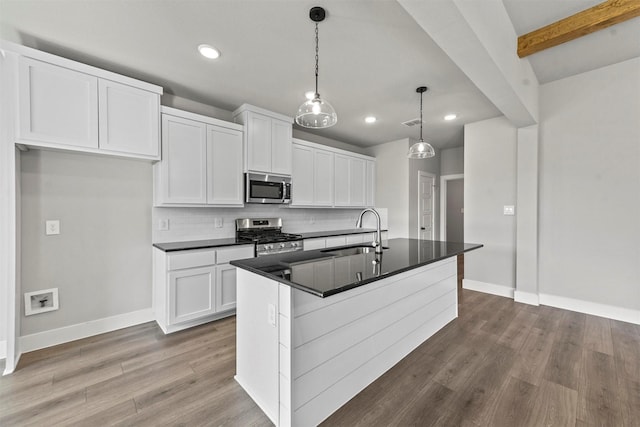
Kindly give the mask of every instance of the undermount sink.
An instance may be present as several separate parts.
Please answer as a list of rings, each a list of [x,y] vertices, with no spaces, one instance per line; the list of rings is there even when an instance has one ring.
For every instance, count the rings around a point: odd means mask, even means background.
[[[336,256],[347,256],[363,254],[371,253],[375,252],[375,248],[369,245],[365,246],[355,246],[343,248],[332,248],[320,251],[329,254]],[[383,247],[382,250],[388,249],[388,247]]]

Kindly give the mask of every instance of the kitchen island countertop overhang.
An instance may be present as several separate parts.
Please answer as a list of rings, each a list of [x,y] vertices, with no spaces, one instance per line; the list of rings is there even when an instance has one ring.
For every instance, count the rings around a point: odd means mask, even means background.
[[[397,238],[383,241],[383,254],[376,254],[372,251],[365,253],[344,254],[344,249],[366,247],[367,245],[354,245],[273,255],[265,257],[231,261],[232,265],[285,284],[320,297],[327,297],[351,289],[425,265],[481,248],[482,244]],[[318,270],[330,271],[334,274],[314,274]]]

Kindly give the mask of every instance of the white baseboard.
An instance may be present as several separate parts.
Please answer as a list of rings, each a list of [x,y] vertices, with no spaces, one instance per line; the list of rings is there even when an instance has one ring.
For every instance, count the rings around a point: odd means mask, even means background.
[[[540,305],[539,296],[538,294],[526,292],[515,290],[514,295],[514,301],[517,302],[536,306]]]
[[[6,359],[7,351],[7,342],[6,340],[2,340],[1,342],[0,340],[0,360],[2,359]]]
[[[539,294],[539,300],[540,304],[568,310],[597,316],[636,324],[640,325],[640,310],[636,310],[630,309],[587,301],[564,297],[546,294]]]
[[[514,295],[514,289],[509,287],[473,280],[467,279],[463,279],[463,288],[471,290],[505,297],[513,299]]]
[[[24,353],[96,335],[148,322],[154,320],[153,310],[150,308],[137,311],[100,319],[56,329],[23,336],[20,337],[20,350]]]

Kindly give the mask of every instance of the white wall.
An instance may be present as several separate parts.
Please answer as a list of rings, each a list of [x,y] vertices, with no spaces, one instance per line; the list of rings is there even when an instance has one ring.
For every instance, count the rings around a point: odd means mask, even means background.
[[[540,102],[541,111],[540,140],[540,223],[539,288],[541,294],[547,294],[640,311],[640,161],[640,57],[624,62],[550,83],[541,87]]]
[[[408,138],[379,145],[373,147],[372,152],[376,159],[376,205],[388,208],[388,222],[389,238],[407,238],[409,231],[409,167],[406,155],[409,147]]]
[[[454,148],[445,149],[440,151],[440,171],[441,175],[445,175],[464,174],[464,147],[456,147]]]
[[[22,306],[22,336],[144,309],[151,308],[151,230],[150,217],[152,190],[152,170],[149,162],[40,150],[32,150],[21,155],[22,235],[22,292],[58,287],[60,310],[25,317]],[[60,219],[61,235],[45,236],[44,228],[46,219]]]
[[[503,216],[503,206],[516,204],[516,150],[517,134],[516,129],[504,116],[471,124],[465,125],[465,150],[464,173],[465,178],[464,199],[465,215],[464,220],[465,242],[482,243],[484,247],[465,255],[465,281],[469,280],[491,284],[511,289],[515,288],[515,262],[516,226],[515,216]]]

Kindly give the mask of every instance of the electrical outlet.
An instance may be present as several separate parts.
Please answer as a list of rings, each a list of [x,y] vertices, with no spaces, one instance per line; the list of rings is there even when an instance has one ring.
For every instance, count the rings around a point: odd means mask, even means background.
[[[58,220],[46,220],[45,225],[45,234],[48,235],[59,235],[60,233],[60,221]]]
[[[158,222],[158,230],[161,231],[168,231],[169,229],[169,219],[160,219]]]
[[[214,218],[214,227],[217,228],[222,228],[223,224],[223,219],[221,218]]]
[[[311,216],[310,218],[309,216],[309,224],[315,224],[315,217]]]
[[[512,216],[515,215],[515,206],[511,205],[505,205],[503,208],[503,214],[506,215]]]
[[[276,325],[276,309],[275,305],[271,304],[268,304],[268,318],[267,320],[270,325],[275,327]]]

